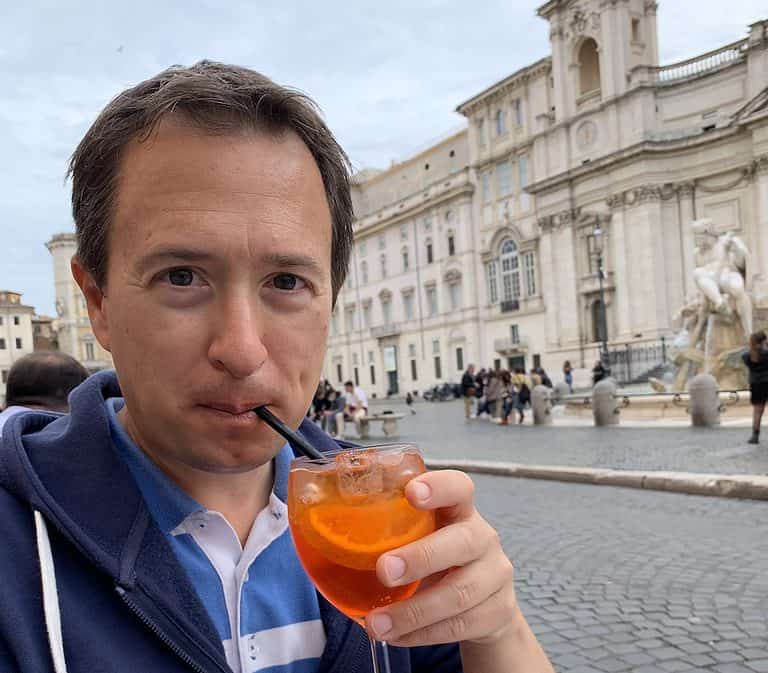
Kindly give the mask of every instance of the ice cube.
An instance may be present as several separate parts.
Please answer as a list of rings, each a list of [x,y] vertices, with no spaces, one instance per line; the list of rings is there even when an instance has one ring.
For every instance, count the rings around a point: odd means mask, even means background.
[[[379,464],[375,450],[344,451],[336,456],[337,479],[337,487],[342,500],[353,502],[358,502],[370,496],[382,493],[384,487],[382,470]]]

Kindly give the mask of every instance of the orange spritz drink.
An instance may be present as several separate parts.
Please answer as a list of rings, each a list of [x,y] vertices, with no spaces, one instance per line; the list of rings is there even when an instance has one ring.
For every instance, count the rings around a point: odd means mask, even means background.
[[[405,498],[404,489],[409,481],[426,470],[419,450],[409,445],[389,445],[377,448],[345,450],[328,454],[322,459],[297,458],[291,465],[288,500],[290,528],[298,555],[305,569],[319,591],[343,613],[361,623],[371,610],[411,597],[418,588],[418,582],[392,588],[384,586],[376,577],[376,562],[381,555],[428,535],[435,530],[434,512],[414,509]]]

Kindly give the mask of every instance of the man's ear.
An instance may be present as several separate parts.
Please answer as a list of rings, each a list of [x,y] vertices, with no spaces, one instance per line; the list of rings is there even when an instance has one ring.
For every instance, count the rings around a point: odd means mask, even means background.
[[[107,351],[111,351],[107,315],[107,299],[91,273],[85,269],[76,255],[71,258],[71,269],[73,277],[80,288],[86,300],[87,307],[93,333],[100,345]]]

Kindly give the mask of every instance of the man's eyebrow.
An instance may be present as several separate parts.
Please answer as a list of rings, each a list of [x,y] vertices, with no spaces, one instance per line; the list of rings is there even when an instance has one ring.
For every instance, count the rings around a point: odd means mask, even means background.
[[[172,246],[174,247],[163,247],[156,249],[139,259],[137,264],[140,274],[160,263],[167,262],[205,262],[213,260],[216,256],[208,250],[193,248]],[[317,274],[323,275],[325,271],[321,263],[312,256],[299,254],[268,253],[259,257],[259,264],[267,265],[281,269],[304,269]]]

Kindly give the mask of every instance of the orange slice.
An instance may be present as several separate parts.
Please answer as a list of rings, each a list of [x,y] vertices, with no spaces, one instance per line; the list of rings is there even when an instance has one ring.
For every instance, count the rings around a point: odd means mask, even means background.
[[[419,539],[435,530],[434,512],[414,509],[402,496],[357,506],[338,504],[323,504],[312,507],[307,511],[303,522],[302,531],[309,544],[331,561],[343,566],[359,570],[374,570],[379,555]]]

